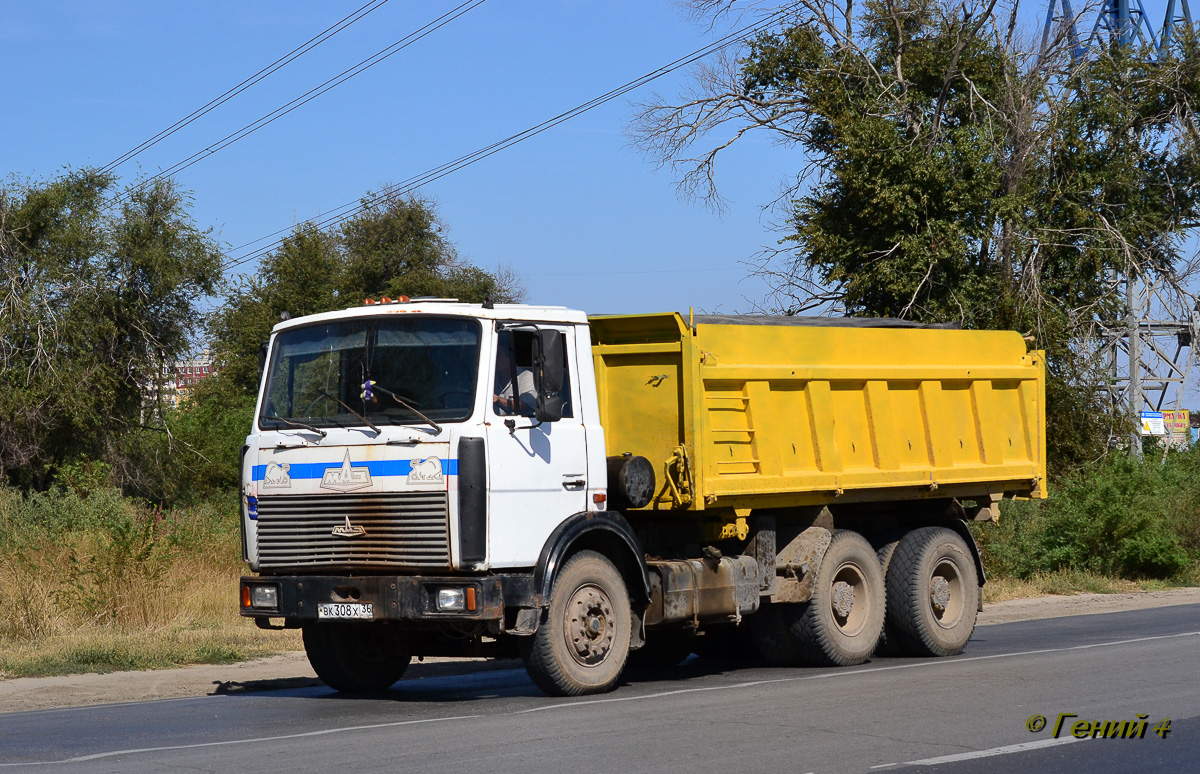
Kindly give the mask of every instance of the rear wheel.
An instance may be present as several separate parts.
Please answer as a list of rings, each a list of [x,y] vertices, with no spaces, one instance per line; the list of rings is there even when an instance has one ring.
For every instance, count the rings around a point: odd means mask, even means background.
[[[308,660],[319,678],[332,688],[342,692],[366,692],[386,690],[401,678],[411,659],[411,655],[401,638],[393,632],[373,624],[327,623],[310,623],[303,626],[303,640]]]
[[[799,666],[808,663],[805,652],[796,641],[790,631],[791,623],[802,615],[809,603],[767,603],[762,605],[749,622],[749,629],[755,650],[768,665],[784,667]]]
[[[883,574],[875,551],[864,537],[854,531],[838,530],[834,535],[817,572],[812,599],[791,613],[788,630],[804,660],[815,666],[848,666],[864,663],[875,650],[882,633],[885,614],[885,590]]]
[[[885,588],[891,559],[899,542],[899,538],[881,544],[877,544],[876,553],[885,581]],[[888,622],[885,614],[885,623],[881,637],[876,649],[876,655],[885,656],[899,655],[897,648],[893,645]]]
[[[628,658],[632,623],[631,608],[625,584],[619,572],[608,559],[595,551],[580,551],[565,563],[554,580],[549,605],[536,634],[522,639],[522,654],[527,672],[536,685],[550,695],[572,696],[609,691],[615,687]]]
[[[977,615],[980,590],[973,556],[960,535],[946,527],[925,527],[911,532],[900,541],[891,559],[887,575],[887,619],[890,644],[908,654],[920,656],[949,656],[962,652],[973,632]]]

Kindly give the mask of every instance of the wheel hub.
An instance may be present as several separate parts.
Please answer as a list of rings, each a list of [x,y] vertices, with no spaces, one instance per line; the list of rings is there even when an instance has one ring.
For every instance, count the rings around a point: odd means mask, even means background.
[[[930,588],[930,599],[934,611],[940,615],[945,612],[950,601],[951,593],[951,589],[950,582],[944,577],[940,576],[936,576],[931,579]]]
[[[845,619],[849,617],[852,611],[854,602],[854,591],[851,585],[843,581],[837,581],[832,586],[832,607],[835,614],[840,618]]]
[[[616,636],[612,605],[606,593],[596,586],[586,585],[577,590],[569,601],[566,614],[567,619],[565,629],[571,654],[578,663],[587,666],[597,665],[607,658]]]

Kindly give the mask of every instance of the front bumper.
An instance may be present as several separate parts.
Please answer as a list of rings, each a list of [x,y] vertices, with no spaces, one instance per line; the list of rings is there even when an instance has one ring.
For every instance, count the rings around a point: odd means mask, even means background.
[[[261,619],[282,618],[291,623],[318,620],[320,605],[327,603],[371,603],[374,621],[438,622],[472,622],[503,621],[506,608],[536,607],[538,603],[533,592],[533,581],[530,575],[513,574],[476,577],[466,576],[415,577],[411,576],[250,576],[241,578],[241,615]],[[473,590],[474,608],[457,611],[438,610],[437,591],[450,588]],[[251,604],[254,586],[275,586],[276,602],[275,607],[256,607]]]

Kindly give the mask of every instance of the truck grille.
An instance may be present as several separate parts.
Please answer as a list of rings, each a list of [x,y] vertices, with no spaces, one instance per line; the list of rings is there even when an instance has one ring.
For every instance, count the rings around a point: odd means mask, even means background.
[[[301,496],[268,496],[258,498],[258,549],[260,564],[263,569],[329,567],[450,568],[447,493],[443,491],[378,494]],[[365,532],[348,536],[335,534],[335,528],[345,526],[348,518],[352,528],[362,528]]]

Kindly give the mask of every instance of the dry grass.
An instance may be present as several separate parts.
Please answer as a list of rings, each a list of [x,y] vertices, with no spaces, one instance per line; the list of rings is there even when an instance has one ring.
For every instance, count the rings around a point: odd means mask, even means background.
[[[1027,579],[989,576],[984,588],[984,604],[1017,599],[1021,599],[1052,595],[1066,595],[1080,593],[1096,593],[1105,594],[1158,591],[1170,588],[1200,585],[1200,577],[1179,577],[1171,581],[1155,580],[1128,580],[1072,570],[1063,570],[1054,572],[1037,574]]]
[[[301,647],[297,633],[262,631],[238,615],[238,578],[243,572],[236,514],[220,506],[204,506],[165,514],[124,501],[50,496],[48,502],[23,498],[9,491],[0,491],[0,678],[23,676],[160,668],[203,663],[228,663]]]
[[[195,664],[232,663],[302,648],[297,632],[268,632],[257,629],[251,621],[233,619],[215,627],[182,628],[175,626],[142,630],[124,630],[108,627],[85,628],[38,640],[6,645],[0,655],[0,678],[8,678],[171,668]]]

